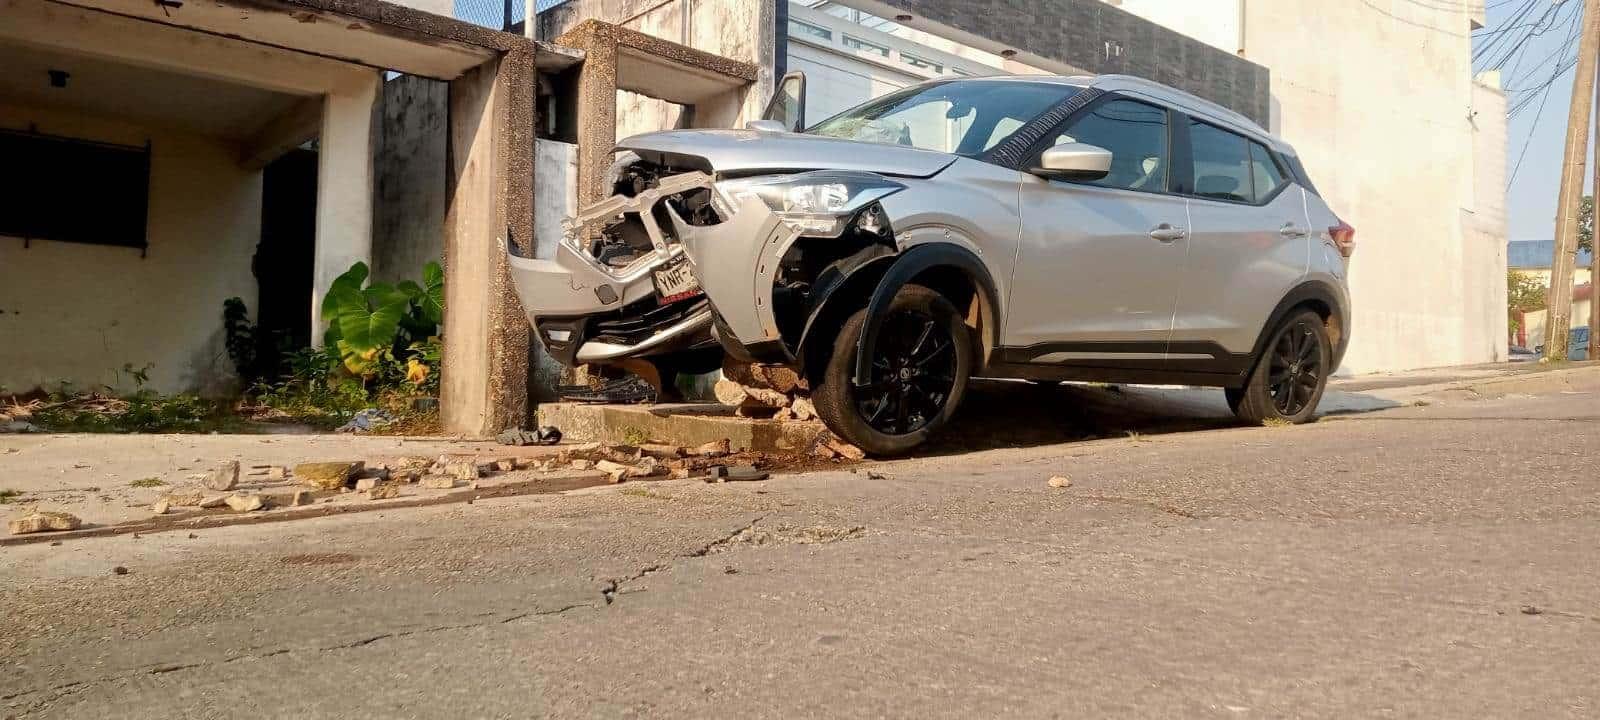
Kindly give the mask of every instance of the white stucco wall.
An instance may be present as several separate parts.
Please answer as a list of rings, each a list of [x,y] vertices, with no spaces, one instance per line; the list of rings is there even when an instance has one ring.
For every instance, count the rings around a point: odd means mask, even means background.
[[[234,369],[223,348],[222,303],[237,295],[253,306],[258,291],[249,266],[260,234],[261,173],[239,168],[237,147],[193,134],[159,128],[141,128],[114,120],[0,104],[0,127],[24,128],[33,123],[40,132],[116,143],[141,144],[150,141],[152,150],[146,258],[135,249],[36,240],[26,249],[22,239],[0,237],[0,385],[15,393],[41,386],[53,389],[64,378],[81,388],[114,383],[122,365],[151,366],[149,388],[163,392],[196,391],[211,394],[226,392],[234,382]],[[84,212],[94,212],[93,198],[84,198]]]
[[[1295,146],[1324,197],[1338,214],[1357,228],[1357,248],[1349,275],[1353,300],[1352,341],[1343,372],[1356,373],[1503,360],[1504,314],[1505,243],[1504,204],[1505,100],[1497,91],[1477,87],[1472,79],[1470,29],[1482,3],[1330,2],[1323,0],[1121,0],[1120,8],[1231,52],[1238,51],[1242,25],[1242,56],[1271,70],[1271,129]]]

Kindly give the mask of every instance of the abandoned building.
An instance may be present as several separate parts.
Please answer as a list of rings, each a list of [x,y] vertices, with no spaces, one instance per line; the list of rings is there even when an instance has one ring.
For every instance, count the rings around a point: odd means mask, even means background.
[[[1492,79],[1470,77],[1470,23],[1482,19],[1482,0],[1432,8],[1396,5],[1394,17],[1310,2],[1228,3],[1232,18],[1201,20],[1150,2],[943,0],[516,0],[517,13],[484,26],[461,20],[450,0],[75,0],[0,0],[0,155],[33,169],[0,181],[0,393],[71,381],[81,387],[117,382],[117,368],[147,365],[152,389],[219,393],[237,389],[219,321],[224,300],[242,297],[258,322],[304,345],[321,342],[320,294],[355,261],[387,281],[414,277],[423,263],[441,259],[447,273],[441,415],[446,431],[481,436],[522,421],[555,383],[505,277],[505,247],[547,257],[567,213],[600,197],[613,142],[630,134],[666,128],[737,127],[756,117],[784,72],[806,71],[811,122],[900,86],[932,78],[999,73],[1125,73],[1151,77],[1240,111],[1296,145],[1335,206],[1362,232],[1351,281],[1356,309],[1348,367],[1356,372],[1503,359],[1504,198],[1505,100]],[[1303,62],[1303,47],[1332,42],[1343,48],[1339,67]],[[1292,10],[1326,15],[1327,23],[1283,22]],[[1421,289],[1412,267],[1445,263]],[[1449,181],[1420,182],[1421,167]],[[1371,110],[1415,95],[1390,113]],[[1341,101],[1365,112],[1339,112]]]

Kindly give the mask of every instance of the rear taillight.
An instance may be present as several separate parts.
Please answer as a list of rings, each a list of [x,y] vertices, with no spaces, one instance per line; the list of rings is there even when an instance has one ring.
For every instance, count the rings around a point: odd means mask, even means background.
[[[1338,224],[1329,228],[1328,232],[1338,250],[1343,257],[1348,258],[1352,256],[1355,245],[1355,229],[1347,223],[1341,220]]]

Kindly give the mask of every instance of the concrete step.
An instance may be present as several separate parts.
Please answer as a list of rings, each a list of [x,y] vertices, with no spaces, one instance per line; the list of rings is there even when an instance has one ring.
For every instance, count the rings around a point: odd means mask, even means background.
[[[790,452],[807,449],[825,429],[821,422],[776,421],[736,417],[732,406],[706,403],[616,405],[568,403],[545,403],[537,408],[539,426],[553,425],[561,430],[564,442],[599,442],[621,444],[652,442],[692,447],[726,438],[733,451]]]

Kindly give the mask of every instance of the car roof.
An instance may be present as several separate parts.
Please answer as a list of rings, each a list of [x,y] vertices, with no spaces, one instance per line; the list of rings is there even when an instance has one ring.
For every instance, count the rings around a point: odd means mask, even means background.
[[[1280,152],[1296,154],[1291,146],[1242,114],[1184,91],[1147,79],[1125,75],[1106,74],[1074,76],[1052,75],[1003,75],[960,78],[956,80],[967,82],[1026,82],[1060,84],[1139,96],[1179,110],[1189,115],[1250,136]],[[951,81],[949,77],[940,81]]]

